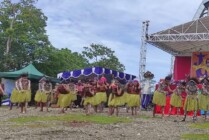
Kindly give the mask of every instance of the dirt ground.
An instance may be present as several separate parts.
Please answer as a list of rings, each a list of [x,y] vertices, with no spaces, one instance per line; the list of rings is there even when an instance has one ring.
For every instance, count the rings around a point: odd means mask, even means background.
[[[45,112],[39,112],[39,109],[36,109],[33,107],[28,108],[27,114],[20,114],[19,112],[20,110],[15,108],[10,111],[8,107],[0,107],[0,120],[1,118],[0,127],[0,139],[5,139],[38,140],[58,139],[67,140],[140,140],[179,140],[182,134],[209,134],[209,129],[199,129],[188,127],[193,123],[191,117],[187,118],[186,122],[180,122],[183,116],[169,116],[171,117],[165,116],[163,120],[160,117],[152,118],[152,111],[140,111],[137,116],[131,116],[130,113],[126,113],[125,109],[121,107],[119,116],[123,116],[132,119],[133,121],[129,123],[101,124],[99,124],[84,122],[80,122],[76,121],[70,122],[50,121],[46,121],[42,122],[41,121],[31,122],[30,121],[31,125],[24,125],[26,124],[19,125],[14,122],[7,121],[8,119],[13,118],[29,116],[59,116],[63,114],[58,114],[59,109],[56,108],[50,109],[51,111],[47,113]],[[66,114],[71,113],[84,113],[84,109],[73,109],[67,111]],[[197,123],[202,123],[204,118],[198,117]],[[107,116],[107,108],[104,113],[99,115],[103,115]]]

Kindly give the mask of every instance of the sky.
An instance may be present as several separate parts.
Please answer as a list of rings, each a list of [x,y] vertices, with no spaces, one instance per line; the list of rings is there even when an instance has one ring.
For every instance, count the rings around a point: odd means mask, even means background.
[[[93,43],[96,44],[96,43],[104,45],[115,51],[115,55],[118,57],[120,62],[125,65],[125,73],[139,76],[139,66],[142,26],[142,22],[146,20],[150,20],[149,30],[149,34],[151,34],[186,22],[191,21],[201,2],[201,0],[39,0],[36,6],[41,9],[48,18],[46,30],[50,41],[55,48],[68,48],[73,51],[80,52],[82,51],[84,46],[88,46]],[[147,45],[147,50],[146,69],[154,73],[156,82],[170,73],[171,61],[171,55],[151,45]]]

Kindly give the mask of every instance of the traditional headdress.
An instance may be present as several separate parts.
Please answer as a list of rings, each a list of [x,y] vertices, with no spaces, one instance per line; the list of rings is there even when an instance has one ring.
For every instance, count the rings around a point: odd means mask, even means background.
[[[153,79],[154,77],[154,73],[153,75],[150,71],[146,71],[148,72],[144,73],[144,78],[148,78]]]

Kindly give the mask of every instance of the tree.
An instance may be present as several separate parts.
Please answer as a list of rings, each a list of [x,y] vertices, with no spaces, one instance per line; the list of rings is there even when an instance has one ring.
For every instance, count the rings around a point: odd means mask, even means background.
[[[46,73],[47,73],[47,75],[56,77],[59,72],[75,70],[76,69],[82,69],[89,66],[88,60],[86,59],[80,54],[76,52],[72,52],[72,51],[66,48],[64,48],[60,50],[52,47],[48,50],[47,50],[46,54],[48,54],[48,58],[46,61],[38,62],[34,63],[34,64],[41,72]]]
[[[43,57],[42,53],[36,53],[41,50],[48,49],[51,45],[46,34],[46,29],[45,31],[47,17],[43,14],[41,10],[36,8],[34,5],[38,0],[21,0],[17,3],[12,3],[11,0],[4,0],[0,4],[0,63],[3,65],[0,68],[1,71],[6,71],[10,70],[19,69],[33,62],[39,62],[43,61],[47,59],[47,57]]]
[[[125,66],[119,62],[118,58],[113,54],[116,53],[109,48],[105,46],[98,44],[91,44],[90,47],[84,47],[84,51],[82,52],[83,56],[87,58],[91,62],[91,66],[99,66],[108,68],[119,71],[123,71],[125,70]]]

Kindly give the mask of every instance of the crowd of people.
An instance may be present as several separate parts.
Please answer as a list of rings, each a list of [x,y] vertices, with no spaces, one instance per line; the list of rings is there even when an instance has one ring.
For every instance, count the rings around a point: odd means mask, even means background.
[[[154,106],[153,113],[153,117],[155,117],[157,105],[161,108],[160,112],[163,118],[164,116],[164,107],[167,106],[168,102],[167,103],[167,98],[169,95],[170,100],[169,104],[170,108],[168,112],[169,117],[174,107],[175,108],[177,109],[177,115],[180,114],[180,109],[183,109],[184,113],[183,114],[184,118],[180,121],[185,121],[188,113],[189,112],[193,114],[193,121],[195,122],[197,119],[197,114],[200,110],[204,111],[204,118],[206,121],[207,115],[207,113],[209,109],[209,77],[205,76],[198,79],[193,77],[186,76],[185,80],[176,81],[172,83],[171,82],[171,76],[167,76],[164,80],[161,80],[158,84],[154,93],[152,103],[153,101]]]
[[[96,113],[103,112],[104,106],[109,108],[108,114],[113,116],[114,112],[118,117],[120,107],[126,107],[128,112],[129,108],[132,115],[136,115],[140,108],[141,107],[146,110],[151,102],[153,105],[153,118],[158,113],[157,108],[160,108],[160,112],[162,115],[162,119],[164,116],[164,107],[168,104],[170,108],[168,114],[169,117],[173,109],[176,108],[177,110],[177,115],[180,114],[181,107],[184,111],[182,122],[186,120],[187,113],[191,111],[193,112],[193,121],[196,121],[197,117],[197,112],[204,109],[205,119],[207,118],[207,112],[209,108],[209,78],[206,76],[200,79],[188,77],[184,80],[172,82],[172,76],[168,76],[163,79],[157,84],[153,94],[151,81],[154,76],[151,72],[147,71],[144,75],[145,80],[140,83],[136,80],[130,80],[125,84],[121,84],[118,80],[114,79],[109,84],[104,76],[97,78],[81,80],[76,81],[72,79],[67,80],[63,80],[60,84],[56,84],[53,89],[52,83],[44,77],[39,80],[39,88],[36,92],[34,100],[36,101],[36,107],[40,107],[40,111],[44,111],[44,107],[46,107],[46,111],[49,111],[50,104],[55,103],[60,109],[60,113],[66,113],[67,108],[76,107],[83,107],[87,116],[95,112]],[[12,110],[13,104],[18,104],[21,110],[20,113],[26,113],[28,104],[31,100],[31,83],[26,74],[22,74],[20,78],[16,80],[15,87],[12,92],[10,99],[11,101],[10,105],[10,109]],[[4,93],[3,89],[0,87],[0,93]],[[168,96],[170,100],[169,103],[166,101]]]
[[[104,107],[108,105],[109,109],[109,115],[113,115],[114,113],[119,114],[119,107],[126,105],[131,109],[132,115],[136,115],[137,111],[140,106],[140,93],[141,89],[138,80],[130,81],[125,85],[121,84],[118,80],[114,79],[109,84],[103,75],[101,78],[97,79],[98,78],[81,80],[76,81],[72,79],[67,80],[63,80],[60,84],[56,84],[54,89],[51,82],[44,77],[39,80],[39,88],[36,93],[34,99],[36,103],[36,107],[40,107],[40,111],[44,111],[44,106],[46,106],[46,111],[49,111],[49,108],[52,102],[55,102],[57,106],[61,108],[60,113],[65,113],[65,111],[73,106],[79,107],[83,107],[87,115],[92,114],[92,111],[97,112],[103,112]],[[26,113],[26,111],[28,104],[31,100],[31,83],[26,74],[22,74],[20,78],[15,81],[15,87],[12,92],[10,99],[11,103],[10,104],[10,110],[12,110],[13,105],[16,104],[21,108],[21,113]]]

